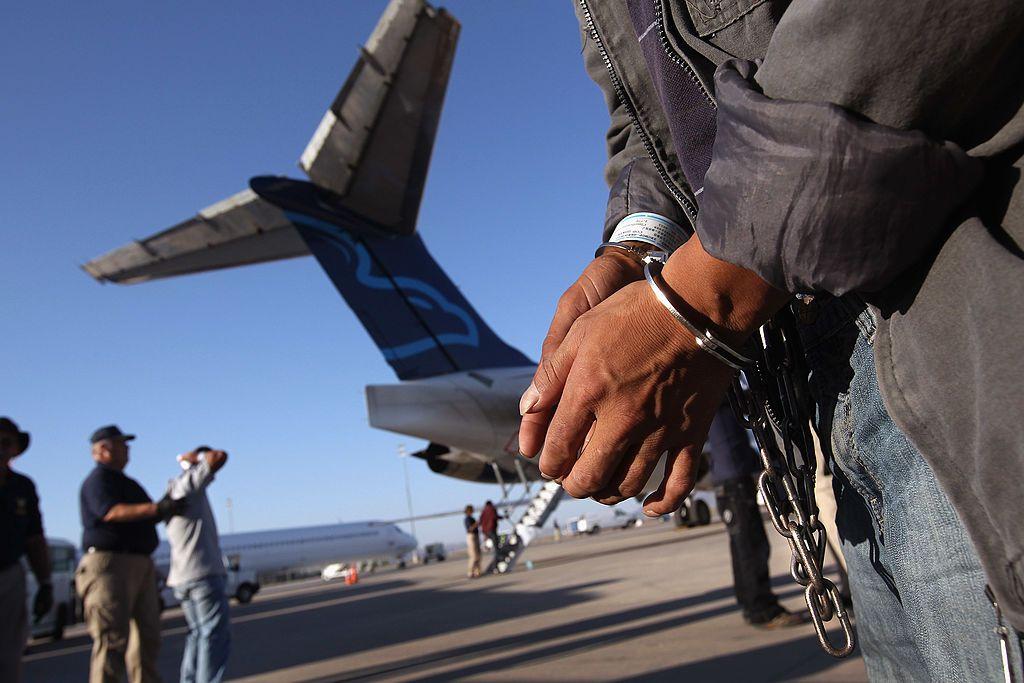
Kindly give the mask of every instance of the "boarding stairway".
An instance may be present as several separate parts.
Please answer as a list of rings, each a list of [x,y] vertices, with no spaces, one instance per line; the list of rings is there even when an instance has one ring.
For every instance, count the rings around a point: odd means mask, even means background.
[[[553,481],[546,481],[540,488],[515,526],[514,533],[508,534],[501,538],[496,556],[487,569],[488,573],[506,573],[511,571],[526,548],[538,534],[540,529],[556,508],[564,495],[561,485]]]

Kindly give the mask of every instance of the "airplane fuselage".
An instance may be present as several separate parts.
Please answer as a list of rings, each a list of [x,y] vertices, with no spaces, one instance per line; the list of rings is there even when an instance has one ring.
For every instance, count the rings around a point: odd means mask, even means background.
[[[281,573],[301,568],[321,566],[334,562],[348,562],[367,559],[397,559],[414,550],[417,545],[417,540],[393,524],[382,522],[353,522],[348,523],[226,534],[220,536],[220,544],[223,555],[242,569],[260,574]],[[154,562],[161,567],[168,566],[170,550],[166,542],[162,542],[154,555]]]

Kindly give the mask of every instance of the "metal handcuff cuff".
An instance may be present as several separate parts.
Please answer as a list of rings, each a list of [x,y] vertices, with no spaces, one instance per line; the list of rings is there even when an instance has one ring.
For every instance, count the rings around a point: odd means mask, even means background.
[[[602,242],[595,252],[595,256],[600,254],[604,248],[617,248],[639,257],[644,266],[645,279],[659,302],[683,327],[693,335],[698,346],[713,357],[736,370],[740,370],[753,364],[754,360],[738,352],[726,343],[714,336],[710,330],[702,330],[682,314],[670,300],[658,282],[663,267],[668,260],[669,254],[665,251],[659,250],[645,251],[639,248],[615,242]]]
[[[836,586],[823,575],[825,539],[814,496],[815,450],[809,430],[810,417],[801,397],[806,397],[806,377],[799,367],[802,354],[792,309],[783,309],[760,329],[757,361],[739,353],[707,331],[702,331],[676,309],[657,281],[669,253],[653,241],[640,238],[657,248],[651,252],[614,241],[601,243],[595,257],[607,246],[623,250],[643,261],[646,280],[658,300],[695,338],[697,344],[711,355],[739,372],[733,382],[730,401],[741,424],[752,431],[757,441],[763,469],[758,479],[758,488],[764,500],[774,527],[788,542],[792,550],[791,575],[804,588],[805,598],[820,645],[832,657],[845,657],[853,651],[856,639],[852,624]],[[834,644],[824,625],[834,618],[840,622],[844,640]]]

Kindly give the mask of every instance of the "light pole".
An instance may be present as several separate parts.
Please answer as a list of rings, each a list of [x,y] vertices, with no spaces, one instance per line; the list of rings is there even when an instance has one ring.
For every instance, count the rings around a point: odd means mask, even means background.
[[[411,536],[416,537],[414,516],[411,492],[410,484],[407,465],[407,461],[408,455],[404,444],[399,444],[398,449],[398,454],[402,461],[405,483],[405,488],[409,518]]]

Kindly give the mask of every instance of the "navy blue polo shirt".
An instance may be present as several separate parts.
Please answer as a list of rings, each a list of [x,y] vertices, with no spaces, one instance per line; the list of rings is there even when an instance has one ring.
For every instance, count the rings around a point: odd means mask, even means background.
[[[0,480],[0,569],[4,569],[14,564],[24,555],[27,539],[44,534],[39,507],[39,501],[34,484],[28,477],[8,470],[7,476]]]
[[[103,518],[114,505],[148,503],[152,501],[140,484],[120,471],[98,464],[83,482],[80,492],[80,509],[83,528],[82,543],[83,551],[93,547],[99,550],[149,555],[156,549],[158,542],[156,527],[157,519],[129,522],[104,522]]]

